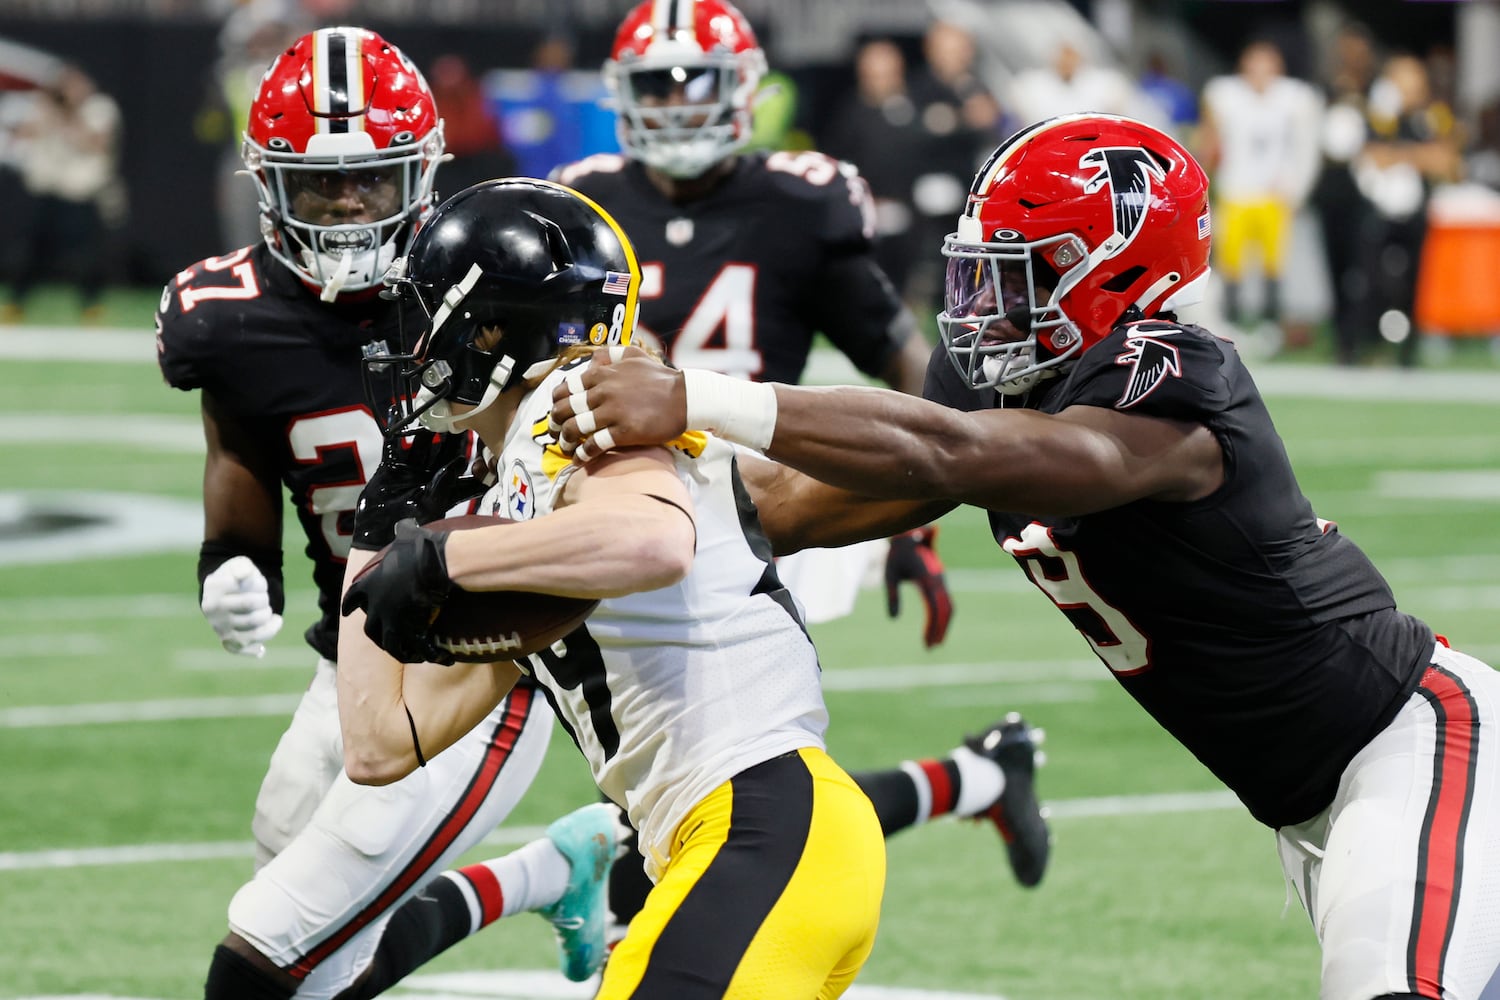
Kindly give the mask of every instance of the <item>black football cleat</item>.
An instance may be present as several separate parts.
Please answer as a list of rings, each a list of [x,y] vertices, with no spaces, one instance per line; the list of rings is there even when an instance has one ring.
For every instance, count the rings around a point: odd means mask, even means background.
[[[1042,879],[1049,860],[1051,837],[1045,816],[1036,796],[1034,783],[1035,769],[1045,759],[1037,749],[1044,736],[1042,730],[1031,728],[1018,713],[1009,713],[1006,717],[977,735],[966,738],[965,746],[999,765],[1005,777],[1005,787],[998,800],[977,818],[987,818],[993,822],[1005,843],[1010,865],[1017,880],[1025,888],[1035,887]]]

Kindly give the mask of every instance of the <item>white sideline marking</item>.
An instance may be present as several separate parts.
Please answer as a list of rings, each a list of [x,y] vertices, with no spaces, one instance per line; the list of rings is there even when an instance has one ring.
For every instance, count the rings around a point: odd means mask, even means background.
[[[146,844],[95,848],[61,849],[0,853],[0,871],[14,871],[243,858],[253,857],[255,847],[251,841]],[[1051,818],[1067,820],[1216,811],[1242,808],[1233,793],[1223,790],[1212,791],[1052,800],[1045,803]],[[546,834],[543,826],[501,826],[481,842],[491,846],[515,846],[527,843]]]

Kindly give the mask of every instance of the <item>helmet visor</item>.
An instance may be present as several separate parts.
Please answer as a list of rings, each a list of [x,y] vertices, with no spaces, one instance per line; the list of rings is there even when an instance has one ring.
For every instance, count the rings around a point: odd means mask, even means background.
[[[405,208],[404,166],[397,164],[361,169],[283,169],[283,179],[288,216],[294,221],[320,226],[348,224],[370,224],[402,214]]]
[[[670,103],[681,105],[713,105],[722,100],[726,93],[726,86],[732,86],[733,80],[732,71],[724,67],[703,65],[684,65],[655,69],[641,69],[628,72],[624,75],[624,82],[629,94],[637,103],[648,106],[662,106]]]

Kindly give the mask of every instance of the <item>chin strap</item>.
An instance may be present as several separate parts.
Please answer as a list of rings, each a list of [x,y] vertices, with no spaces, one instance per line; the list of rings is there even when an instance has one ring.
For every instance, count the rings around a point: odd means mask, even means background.
[[[353,252],[345,250],[341,255],[338,266],[330,279],[325,283],[320,295],[320,300],[326,303],[334,302],[351,274],[353,263]]]

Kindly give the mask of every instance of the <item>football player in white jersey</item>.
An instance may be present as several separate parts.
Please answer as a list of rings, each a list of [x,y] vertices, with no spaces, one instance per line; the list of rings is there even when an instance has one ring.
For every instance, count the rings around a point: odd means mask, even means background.
[[[481,507],[519,522],[452,533],[403,524],[379,565],[355,579],[367,559],[352,557],[346,579],[339,681],[346,768],[355,781],[376,784],[401,779],[483,717],[524,673],[539,681],[582,751],[600,788],[629,815],[656,885],[605,969],[599,997],[835,997],[847,988],[872,949],[883,889],[886,856],[879,823],[867,797],[824,751],[825,712],[816,655],[738,478],[735,448],[700,434],[666,446],[628,451],[584,470],[561,457],[547,429],[552,393],[586,362],[592,348],[630,343],[641,274],[629,242],[612,218],[578,192],[543,180],[506,179],[470,187],[439,207],[417,238],[393,289],[422,303],[431,321],[412,355],[377,359],[390,368],[403,366],[415,391],[410,415],[386,431],[400,436],[418,419],[429,431],[477,430],[502,473]],[[538,655],[495,664],[432,666],[451,659],[428,634],[432,617],[455,585],[470,590],[528,590],[601,599],[588,623]]]

